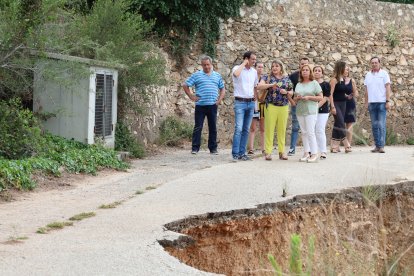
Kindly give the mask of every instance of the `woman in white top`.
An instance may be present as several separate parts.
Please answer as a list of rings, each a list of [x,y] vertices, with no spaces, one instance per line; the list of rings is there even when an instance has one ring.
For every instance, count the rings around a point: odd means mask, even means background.
[[[299,161],[313,163],[318,161],[318,147],[315,132],[315,128],[317,120],[318,110],[318,102],[323,99],[321,87],[318,82],[314,80],[313,73],[309,65],[305,65],[300,69],[299,76],[299,82],[296,87],[294,99],[296,103],[296,113],[299,123],[302,135],[302,140],[304,148],[304,153],[302,157]]]

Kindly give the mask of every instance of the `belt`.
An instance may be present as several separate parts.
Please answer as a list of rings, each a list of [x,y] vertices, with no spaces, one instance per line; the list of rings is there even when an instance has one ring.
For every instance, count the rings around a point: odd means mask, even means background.
[[[247,98],[235,97],[235,100],[245,102],[250,102],[254,101],[254,98]]]

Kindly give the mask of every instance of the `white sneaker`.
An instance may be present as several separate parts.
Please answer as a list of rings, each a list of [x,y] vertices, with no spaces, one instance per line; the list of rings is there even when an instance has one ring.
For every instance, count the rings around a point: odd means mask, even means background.
[[[306,154],[301,158],[300,157],[299,162],[307,162],[307,160],[311,157],[307,154]]]
[[[319,158],[318,154],[314,154],[310,156],[307,160],[308,163],[314,163],[318,162]]]

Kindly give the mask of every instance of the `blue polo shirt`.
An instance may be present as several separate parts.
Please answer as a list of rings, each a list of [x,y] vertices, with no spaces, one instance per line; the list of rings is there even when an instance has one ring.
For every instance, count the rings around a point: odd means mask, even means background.
[[[200,70],[192,74],[185,82],[188,87],[195,87],[195,95],[200,98],[196,103],[196,105],[202,105],[200,106],[209,105],[213,105],[217,101],[219,93],[219,89],[224,88],[223,80],[220,74],[214,71],[211,72],[210,75],[206,74],[204,71]]]

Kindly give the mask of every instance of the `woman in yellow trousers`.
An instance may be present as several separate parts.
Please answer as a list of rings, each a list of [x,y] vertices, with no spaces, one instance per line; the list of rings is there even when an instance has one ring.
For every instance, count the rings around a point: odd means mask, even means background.
[[[273,149],[273,144],[275,129],[277,130],[277,137],[279,156],[279,160],[286,160],[288,159],[284,152],[285,152],[285,144],[287,123],[289,111],[289,99],[293,94],[293,85],[288,76],[286,76],[282,62],[277,60],[272,62],[271,72],[270,75],[263,76],[257,88],[258,89],[267,89],[267,94],[265,100],[265,107],[264,112],[265,116],[265,159],[270,161],[272,158],[271,154]]]

